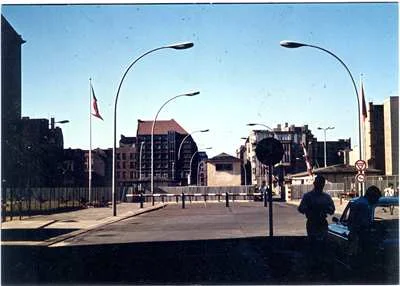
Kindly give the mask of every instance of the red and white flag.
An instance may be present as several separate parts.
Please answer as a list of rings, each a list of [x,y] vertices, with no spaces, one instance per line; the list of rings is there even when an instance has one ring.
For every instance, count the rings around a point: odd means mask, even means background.
[[[99,119],[103,120],[102,116],[100,115],[97,103],[97,98],[96,98],[92,84],[90,84],[93,100],[92,102],[93,112],[92,110],[92,115],[99,118]]]
[[[361,85],[361,100],[362,116],[363,122],[365,122],[365,120],[367,117],[367,108],[365,98],[363,86],[362,82]]]

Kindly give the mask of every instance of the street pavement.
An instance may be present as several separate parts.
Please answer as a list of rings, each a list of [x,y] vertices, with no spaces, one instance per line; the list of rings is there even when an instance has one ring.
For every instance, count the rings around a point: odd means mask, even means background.
[[[84,209],[66,212],[44,215],[40,215],[29,217],[25,217],[21,220],[15,218],[11,221],[1,223],[2,235],[2,245],[37,245],[48,246],[82,234],[103,226],[110,224],[151,211],[159,210],[167,206],[168,204],[181,206],[181,203],[170,202],[165,204],[157,203],[154,206],[150,203],[145,203],[142,209],[138,203],[121,203],[117,205],[117,216],[113,216],[111,207],[92,208],[92,207]],[[341,202],[339,199],[334,198],[336,210],[335,215],[339,217],[347,203],[346,199]],[[285,234],[290,235],[305,235],[304,231],[299,231],[293,228]],[[285,203],[279,203],[282,205],[291,205],[298,206],[301,200],[292,200]],[[263,235],[266,230],[259,230],[259,234]],[[193,204],[204,204],[201,202],[193,202]],[[234,203],[238,205],[242,203],[238,201]],[[188,201],[185,206],[190,207]],[[226,237],[232,235],[227,232]],[[257,202],[261,206],[263,202]],[[208,204],[214,204],[209,201]],[[297,219],[302,218],[299,215]],[[290,220],[286,223],[290,224]]]
[[[38,245],[47,246],[65,239],[76,236],[102,226],[114,223],[140,214],[159,209],[166,205],[160,203],[153,206],[151,203],[145,203],[142,209],[138,203],[121,203],[117,205],[117,216],[113,216],[111,207],[93,207],[72,211],[43,215],[38,215],[29,217],[25,217],[21,220],[14,218],[13,220],[1,223],[2,235],[2,245]],[[40,235],[45,232],[47,235]]]

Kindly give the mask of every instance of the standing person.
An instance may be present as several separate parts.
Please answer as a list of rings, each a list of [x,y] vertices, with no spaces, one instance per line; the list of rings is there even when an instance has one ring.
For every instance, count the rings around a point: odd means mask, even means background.
[[[305,215],[307,219],[306,226],[309,243],[310,266],[313,273],[319,267],[324,266],[324,259],[327,254],[325,246],[328,229],[328,223],[326,219],[328,214],[332,215],[335,211],[335,205],[330,195],[322,191],[325,185],[325,178],[320,175],[316,175],[314,182],[314,189],[308,193],[304,194],[298,209],[299,212]]]
[[[373,253],[370,246],[372,238],[371,234],[372,218],[372,208],[378,201],[381,196],[380,190],[375,186],[370,186],[366,191],[364,196],[361,197],[352,202],[350,206],[350,211],[348,220],[349,234],[350,249],[352,257],[351,262],[353,267],[357,269],[359,274],[363,275],[367,265],[371,261]]]

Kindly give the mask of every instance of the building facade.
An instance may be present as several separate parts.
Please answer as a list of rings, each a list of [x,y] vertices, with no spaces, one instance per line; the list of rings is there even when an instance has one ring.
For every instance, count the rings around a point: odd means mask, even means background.
[[[207,179],[208,177],[207,186],[241,186],[241,165],[242,163],[240,159],[232,156],[225,153],[221,153],[207,161]]]
[[[154,126],[153,137],[154,144],[153,153],[154,183],[155,187],[160,186],[166,186],[187,185],[189,174],[191,177],[191,182],[197,178],[197,168],[199,159],[197,146],[193,139],[174,119],[169,120],[157,120]],[[150,188],[151,172],[151,140],[153,121],[146,121],[138,120],[136,142],[136,146],[140,146],[136,161],[141,163],[138,167],[140,170],[139,174],[141,183],[148,191]],[[178,150],[181,151],[178,157]]]
[[[1,15],[1,146],[2,150],[1,171],[2,187],[15,186],[20,183],[20,167],[18,162],[22,159],[20,147],[21,127],[21,46],[25,42],[5,18]]]
[[[299,127],[285,123],[285,125],[278,124],[277,127],[270,130],[252,130],[246,141],[244,151],[246,154],[242,155],[250,165],[251,167],[250,179],[246,178],[254,185],[260,185],[263,181],[268,182],[268,167],[263,164],[257,159],[255,151],[258,142],[267,137],[273,137],[281,142],[284,152],[281,163],[271,170],[273,174],[279,181],[283,181],[284,176],[288,173],[295,173],[307,170],[306,169],[306,165],[303,158],[304,152],[301,144],[304,143],[308,149],[309,143],[315,141],[314,137],[306,125]]]
[[[397,95],[396,97],[392,96],[384,101],[384,127],[385,149],[385,175],[398,175],[399,173],[399,116],[399,98]]]
[[[364,157],[368,167],[384,171],[385,175],[399,175],[399,105],[398,96],[392,96],[384,100],[383,104],[374,104],[370,101],[368,105],[367,117],[364,124],[363,133],[364,133],[363,140],[363,157]],[[358,155],[358,149],[353,151],[357,151]]]

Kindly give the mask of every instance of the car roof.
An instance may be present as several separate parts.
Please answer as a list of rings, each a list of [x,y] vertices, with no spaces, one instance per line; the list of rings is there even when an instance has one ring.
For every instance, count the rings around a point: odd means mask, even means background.
[[[385,197],[387,196],[381,196],[378,201],[375,205],[381,206],[388,205],[398,205],[399,203],[399,197],[395,196],[391,196]],[[351,201],[358,199],[358,197],[351,199]]]

